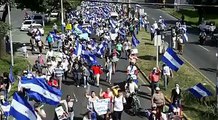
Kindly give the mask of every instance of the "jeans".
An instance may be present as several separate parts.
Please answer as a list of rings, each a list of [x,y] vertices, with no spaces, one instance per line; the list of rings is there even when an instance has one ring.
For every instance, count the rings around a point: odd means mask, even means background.
[[[168,75],[164,75],[164,85],[165,91],[167,89],[169,81],[169,76]]]
[[[68,120],[74,120],[74,112],[69,112],[69,116],[70,116]]]
[[[84,83],[83,82],[84,86],[87,86],[87,81],[88,77],[83,75],[83,79]]]
[[[121,120],[122,112],[123,111],[114,111],[113,114],[113,120]]]
[[[159,87],[159,83],[157,82],[151,82],[151,95],[155,94],[154,93],[155,88],[158,87]]]

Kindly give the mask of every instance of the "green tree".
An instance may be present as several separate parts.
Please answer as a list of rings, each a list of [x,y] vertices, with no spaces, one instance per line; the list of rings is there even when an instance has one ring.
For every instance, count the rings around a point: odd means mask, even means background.
[[[0,29],[1,27],[0,32],[0,58],[3,58],[6,54],[6,45],[5,42],[6,44],[4,37],[5,39],[5,36],[7,33],[9,29],[9,28],[8,24],[2,21],[0,21]]]

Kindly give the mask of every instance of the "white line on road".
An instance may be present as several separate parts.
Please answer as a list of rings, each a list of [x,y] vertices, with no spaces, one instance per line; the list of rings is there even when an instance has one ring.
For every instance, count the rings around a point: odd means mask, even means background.
[[[206,48],[200,45],[197,45],[202,48],[208,52],[210,51]]]
[[[155,22],[155,18],[153,17],[152,18]]]

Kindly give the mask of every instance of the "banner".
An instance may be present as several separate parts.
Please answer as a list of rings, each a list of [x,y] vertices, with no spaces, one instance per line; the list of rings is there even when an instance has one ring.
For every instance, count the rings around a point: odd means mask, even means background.
[[[109,108],[110,99],[100,99],[94,102],[94,108],[97,114],[99,115],[103,115],[107,113]]]

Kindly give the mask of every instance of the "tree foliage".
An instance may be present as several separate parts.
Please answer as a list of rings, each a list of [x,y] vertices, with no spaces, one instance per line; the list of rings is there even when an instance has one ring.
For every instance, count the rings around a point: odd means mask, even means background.
[[[58,10],[62,7],[60,7],[61,3],[60,4],[61,0],[15,0],[16,5],[17,3],[17,8],[23,9],[26,8],[30,9],[31,11],[42,12],[50,12],[55,9]],[[83,0],[63,0],[64,8],[66,9],[70,9],[71,7],[78,6],[81,2]]]

